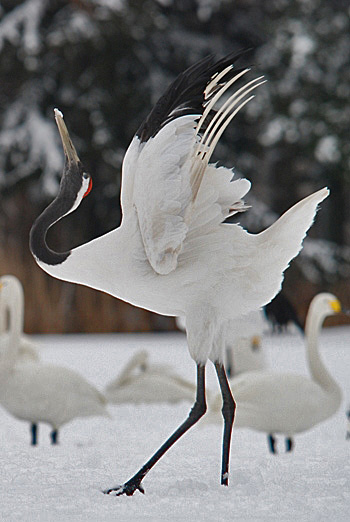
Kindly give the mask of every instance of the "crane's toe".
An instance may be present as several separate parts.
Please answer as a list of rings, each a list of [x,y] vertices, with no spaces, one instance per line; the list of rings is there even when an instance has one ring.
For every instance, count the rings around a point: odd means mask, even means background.
[[[103,491],[104,494],[112,494],[115,496],[119,496],[124,495],[131,496],[136,492],[134,491],[139,490],[142,494],[146,493],[141,485],[141,480],[137,479],[137,480],[132,479],[128,480],[125,484],[109,489]]]

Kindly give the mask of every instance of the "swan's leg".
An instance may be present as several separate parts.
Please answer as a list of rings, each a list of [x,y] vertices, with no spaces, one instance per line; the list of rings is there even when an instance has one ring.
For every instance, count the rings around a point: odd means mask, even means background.
[[[31,437],[31,445],[37,445],[37,438],[38,426],[36,423],[32,423],[30,427]]]
[[[196,400],[187,418],[146,463],[142,467],[133,477],[124,484],[104,491],[107,494],[114,492],[116,496],[124,494],[131,496],[138,489],[141,493],[145,493],[141,483],[145,476],[170,447],[190,428],[203,416],[206,411],[205,386],[205,365],[197,364],[197,389]]]
[[[350,438],[350,409],[348,409],[346,413],[346,414],[348,421],[348,428],[346,434],[346,440],[349,440]]]
[[[58,444],[58,431],[59,430],[55,429],[51,432],[50,436],[51,440],[51,444],[54,445]]]
[[[231,437],[236,405],[228,382],[225,370],[224,365],[216,361],[214,364],[217,373],[222,395],[223,401],[222,413],[224,420],[223,446],[222,449],[222,460],[221,483],[223,485],[228,485],[229,469],[229,461]]]
[[[271,453],[276,454],[277,454],[276,445],[276,440],[272,434],[269,434],[268,437],[268,442],[269,448]]]
[[[294,443],[292,438],[289,437],[285,439],[286,448],[286,452],[289,452],[293,451],[294,447]]]

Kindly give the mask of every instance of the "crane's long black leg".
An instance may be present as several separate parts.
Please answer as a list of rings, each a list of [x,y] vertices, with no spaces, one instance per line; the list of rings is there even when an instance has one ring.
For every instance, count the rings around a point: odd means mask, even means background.
[[[219,362],[214,363],[218,378],[222,395],[223,401],[222,413],[224,420],[224,430],[223,437],[222,458],[221,484],[228,486],[229,468],[229,462],[231,439],[232,429],[235,413],[236,406],[227,378],[224,366]]]
[[[109,494],[115,492],[116,496],[124,494],[131,497],[137,489],[144,494],[144,490],[141,484],[142,481],[146,475],[157,462],[175,442],[205,414],[206,410],[205,385],[205,365],[197,365],[197,389],[196,400],[187,418],[156,452],[140,469],[132,478],[122,485],[104,491],[105,494]]]
[[[285,439],[286,448],[286,452],[289,452],[293,451],[294,447],[294,443],[292,438],[289,437]]]
[[[272,434],[269,434],[268,437],[268,442],[269,448],[271,453],[276,454],[277,454],[276,445],[276,441]]]
[[[30,427],[31,435],[31,445],[37,445],[37,438],[38,426],[36,423],[32,423]]]
[[[51,444],[54,445],[58,444],[58,430],[56,429],[52,431],[50,435],[51,440]]]

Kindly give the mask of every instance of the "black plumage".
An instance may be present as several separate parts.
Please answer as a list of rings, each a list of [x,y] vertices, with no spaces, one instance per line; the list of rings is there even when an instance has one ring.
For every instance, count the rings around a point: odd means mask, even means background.
[[[279,333],[286,329],[289,323],[294,323],[301,331],[304,335],[304,328],[298,316],[294,307],[287,297],[281,292],[273,299],[273,300],[264,307],[264,312],[267,319],[271,322],[273,330]]]
[[[213,55],[209,55],[180,74],[160,98],[148,116],[137,130],[136,135],[141,142],[145,142],[156,135],[166,124],[175,119],[188,114],[202,114],[206,103],[215,92],[214,90],[206,100],[204,98],[204,90],[215,74],[219,73],[229,66],[234,64],[243,54],[247,53],[251,49],[247,49],[236,53],[232,53],[216,62]],[[233,68],[224,76],[224,84],[244,69],[239,69]],[[211,119],[209,114],[208,122]]]

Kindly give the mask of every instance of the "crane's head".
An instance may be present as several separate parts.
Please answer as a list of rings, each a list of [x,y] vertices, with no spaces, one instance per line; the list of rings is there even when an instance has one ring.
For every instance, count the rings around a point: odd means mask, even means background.
[[[71,207],[69,212],[71,212],[77,208],[84,197],[88,195],[92,187],[92,178],[86,171],[78,156],[75,148],[72,142],[63,118],[63,114],[57,109],[54,109],[56,123],[59,131],[62,142],[65,155],[65,164],[60,186],[60,193],[64,192],[65,198],[71,200]]]

